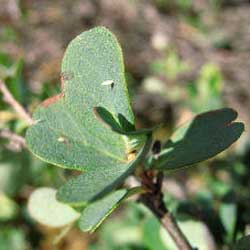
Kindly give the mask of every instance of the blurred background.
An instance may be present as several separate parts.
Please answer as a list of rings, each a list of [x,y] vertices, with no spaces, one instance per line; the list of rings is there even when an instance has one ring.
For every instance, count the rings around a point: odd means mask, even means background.
[[[213,159],[193,167],[168,174],[164,183],[164,201],[171,211],[176,215],[183,230],[194,245],[199,246],[199,250],[229,250],[233,243],[244,234],[250,233],[250,147],[249,132],[250,112],[250,0],[62,0],[0,0],[0,78],[5,81],[8,88],[18,101],[31,112],[42,100],[59,92],[60,65],[64,51],[70,40],[83,31],[98,25],[105,25],[117,36],[122,46],[125,60],[127,80],[138,127],[148,127],[163,122],[168,124],[167,133],[197,113],[226,106],[236,109],[239,113],[239,119],[245,122],[246,130],[241,139],[228,150]],[[177,250],[155,218],[142,206],[129,201],[124,205],[103,224],[97,232],[91,235],[82,233],[75,226],[60,240],[54,245],[56,237],[61,234],[62,229],[53,230],[38,224],[31,219],[27,211],[27,200],[31,192],[37,187],[45,186],[58,187],[64,182],[63,170],[42,162],[33,156],[19,143],[10,142],[0,137],[0,250],[136,250]],[[9,106],[5,104],[0,95],[0,129],[24,136],[26,126]]]

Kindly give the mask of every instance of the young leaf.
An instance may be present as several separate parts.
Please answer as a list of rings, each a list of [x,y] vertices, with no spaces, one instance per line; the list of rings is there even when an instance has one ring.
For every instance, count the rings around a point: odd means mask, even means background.
[[[28,146],[33,153],[43,160],[61,167],[66,168],[80,170],[107,169],[120,164],[127,164],[127,142],[124,136],[116,133],[102,126],[93,113],[93,108],[97,106],[103,106],[117,117],[120,116],[124,117],[130,124],[134,125],[134,117],[130,105],[127,88],[124,76],[124,67],[121,49],[115,37],[106,28],[99,27],[83,33],[75,38],[69,45],[65,53],[62,64],[62,93],[47,100],[35,111],[33,119],[37,122],[27,130],[26,138]],[[113,84],[106,84],[110,82]]]
[[[99,226],[117,207],[123,200],[132,195],[136,193],[141,191],[141,189],[139,188],[135,188],[128,190],[124,189],[118,190],[111,193],[103,198],[92,203],[84,209],[80,218],[79,222],[79,226],[81,230],[85,232],[89,231],[92,232],[96,230]]]
[[[153,132],[157,127],[143,129],[135,130],[134,126],[127,121],[123,116],[119,114],[118,117],[119,122],[117,121],[116,120],[114,116],[106,109],[103,107],[95,107],[94,110],[94,112],[97,118],[108,128],[116,132],[117,133],[125,135],[133,135],[148,134]]]
[[[224,202],[226,203],[222,203],[219,208],[219,215],[222,223],[226,231],[227,235],[227,239],[231,241],[233,239],[234,235],[234,233],[237,221],[237,207],[235,203],[228,203]]]
[[[160,154],[156,157],[152,157],[153,162],[151,164],[159,169],[166,170],[176,169],[202,161],[214,156],[227,148],[238,139],[244,130],[244,126],[243,123],[237,122],[233,122],[237,117],[237,112],[229,108],[226,108],[200,114],[194,118],[194,119],[178,129],[166,144]]]
[[[123,182],[126,177],[133,171],[136,165],[145,155],[149,151],[152,141],[152,137],[148,135],[147,141],[138,153],[135,159],[127,164],[118,164],[112,168],[108,168],[101,171],[97,168],[96,169],[82,174],[77,177],[73,178],[61,187],[59,189],[57,193],[57,197],[59,201],[73,205],[85,205],[90,202],[106,194]]]
[[[48,187],[44,187],[35,190],[31,195],[29,199],[28,206],[28,210],[32,218],[42,224],[52,227],[62,227],[67,225],[75,221],[80,217],[79,213],[69,206],[61,203],[56,200],[56,190]]]

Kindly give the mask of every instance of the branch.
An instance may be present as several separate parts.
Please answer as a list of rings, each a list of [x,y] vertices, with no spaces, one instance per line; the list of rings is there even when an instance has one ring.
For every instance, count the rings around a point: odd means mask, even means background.
[[[2,129],[4,130],[0,130],[0,137],[6,139],[7,139],[11,142],[15,142],[14,143],[19,145],[21,146],[19,147],[26,148],[26,143],[24,138],[23,137],[16,134],[12,132],[7,129]]]
[[[152,213],[156,216],[162,225],[169,234],[174,241],[179,250],[193,250],[192,246],[188,241],[186,237],[180,229],[175,219],[171,213],[166,207],[163,201],[163,195],[161,191],[161,187],[163,179],[163,174],[164,173],[160,172],[157,177],[156,183],[153,182],[153,177],[144,172],[142,179],[142,183],[148,191],[140,196],[139,201],[143,203],[146,207],[150,209]]]
[[[3,100],[8,104],[15,110],[19,117],[25,121],[30,125],[34,123],[31,117],[23,107],[18,103],[10,92],[7,88],[4,82],[0,80],[0,91],[2,92],[3,96]]]

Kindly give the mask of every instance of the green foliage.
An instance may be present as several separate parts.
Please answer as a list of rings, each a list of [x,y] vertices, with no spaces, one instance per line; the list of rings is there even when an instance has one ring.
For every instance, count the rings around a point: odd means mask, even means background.
[[[222,203],[219,210],[219,214],[223,225],[226,231],[228,244],[229,242],[230,244],[233,240],[236,224],[236,219],[237,211],[236,204],[227,202],[229,203],[224,202],[226,203]]]
[[[250,245],[250,236],[248,236],[250,235],[246,236],[242,238],[238,241],[233,249],[234,250],[248,250]]]
[[[221,95],[223,85],[222,82],[222,76],[220,71],[216,65],[209,63],[204,65],[201,69],[200,75],[198,79],[195,83],[192,83],[187,86],[188,93],[190,98],[189,99],[188,105],[190,105],[192,110],[197,113],[207,111],[213,109],[217,109],[222,107]]]
[[[101,250],[114,250],[125,249],[134,250],[139,249],[156,250],[164,250],[166,249],[173,250],[177,249],[174,243],[167,233],[166,233],[157,219],[146,209],[141,205],[136,205],[129,201],[126,208],[119,216],[113,216],[112,220],[105,223],[99,231],[99,238],[97,242],[91,245],[90,249]],[[208,237],[207,228],[204,223],[191,218],[184,220],[178,219],[178,223],[185,234],[194,246],[199,246],[199,250],[210,250],[207,237]]]
[[[34,126],[30,127],[26,134],[27,143],[32,152],[46,161],[65,168],[80,170],[92,170],[97,167],[106,169],[118,164],[127,164],[127,149],[126,141],[122,136],[104,128],[96,119],[92,110],[96,106],[102,105],[116,116],[121,115],[129,122],[133,124],[134,120],[129,101],[125,83],[122,57],[120,48],[116,40],[111,33],[102,28],[96,28],[79,36],[72,41],[66,50],[62,65],[62,69],[63,87],[61,95],[54,99],[50,99],[37,109],[33,117],[36,122]],[[114,81],[114,87],[101,84],[108,80]],[[42,135],[42,139],[38,138]]]
[[[61,222],[63,209],[69,210],[70,205],[82,213],[79,224],[82,231],[94,231],[100,224],[131,192],[126,190],[119,190],[111,192],[124,182],[125,178],[133,173],[140,162],[147,163],[148,168],[164,170],[176,169],[202,161],[214,156],[224,150],[239,138],[244,129],[243,123],[232,122],[237,118],[237,112],[227,108],[202,114],[196,117],[190,122],[177,130],[159,153],[149,152],[152,145],[152,135],[156,128],[135,130],[134,117],[131,108],[124,73],[123,59],[120,47],[115,37],[106,28],[99,27],[83,33],[74,39],[69,45],[65,53],[62,64],[62,93],[42,103],[33,114],[34,124],[27,130],[26,139],[29,148],[36,156],[45,161],[63,168],[85,172],[71,179],[59,189],[56,196],[59,201],[55,201],[55,190],[36,195],[36,191],[31,197],[29,208],[33,217],[41,223],[55,226],[53,219],[53,210],[57,211],[60,216],[59,225],[70,223],[77,218],[78,213],[72,209],[69,216],[71,220],[66,217],[66,221]],[[47,194],[52,205],[44,201]],[[178,70],[183,67],[178,63]],[[68,203],[63,205],[59,202]]]
[[[0,151],[0,162],[1,160],[0,167],[0,190],[5,193],[9,196],[13,196],[17,194],[26,183],[28,182],[30,170],[29,167],[29,163],[30,163],[28,155],[26,151],[20,152],[19,153],[15,152],[14,153],[8,150],[1,146]]]
[[[141,191],[140,188],[132,188],[134,189],[126,190],[124,189],[118,190],[109,194],[105,197],[91,204],[85,209],[84,209],[79,221],[79,225],[81,230],[84,231],[91,231],[93,232],[112,211],[126,198]]]
[[[105,194],[109,192],[121,183],[131,172],[133,168],[145,155],[151,145],[151,137],[147,141],[147,142],[143,148],[139,152],[136,158],[129,163],[125,170],[123,165],[117,165],[112,168],[105,170],[100,171],[100,169],[98,169],[84,173],[77,177],[70,180],[58,190],[57,197],[61,202],[68,203],[75,206],[85,206],[90,202],[99,198]]]
[[[20,102],[23,103],[25,89],[23,85],[23,77],[24,63],[22,59],[20,58],[15,61],[10,58],[7,54],[3,53],[0,52],[0,79],[5,80],[8,86],[8,88],[16,99]]]
[[[108,221],[102,226],[98,232],[99,236],[97,242],[93,242],[90,246],[90,250],[125,250],[146,249],[143,245],[142,236],[142,219],[144,219],[142,209],[142,207],[135,204],[129,201],[126,207],[126,210],[123,210],[120,216],[113,216],[112,220]],[[153,233],[153,231],[150,232]]]
[[[180,59],[178,55],[175,51],[171,50],[170,50],[166,56],[165,58],[155,61],[152,65],[152,70],[157,73],[163,74],[166,78],[171,80],[176,79],[177,75],[186,72],[188,69],[188,65]]]
[[[5,195],[6,194],[0,192],[0,221],[6,221],[15,218],[15,217],[17,213],[18,207],[16,203],[11,199]]]
[[[25,250],[29,249],[28,246],[28,245],[25,240],[25,236],[23,231],[20,229],[19,229],[8,227],[4,228],[0,228],[0,250],[14,250],[12,249],[19,250]]]
[[[160,0],[156,0],[156,3],[158,7],[164,10],[169,10],[174,9],[179,10],[185,12],[189,11],[192,6],[192,0]]]
[[[155,156],[151,156],[150,161],[156,168],[166,170],[176,169],[202,161],[209,159],[227,148],[238,139],[244,130],[244,124],[237,122],[232,122],[237,118],[237,114],[233,109],[226,108],[201,114],[197,116],[191,121],[179,128],[170,138],[159,155]]]
[[[160,232],[161,226],[159,222],[154,218],[153,217],[149,217],[144,221],[143,230],[143,235],[142,239],[144,244],[147,248],[151,250],[155,249],[160,250],[165,250],[166,247],[163,242],[161,238]]]
[[[134,118],[131,109],[124,77],[123,61],[120,47],[113,35],[104,28],[96,28],[79,36],[71,42],[65,53],[62,65],[62,75],[63,87],[61,95],[45,101],[42,106],[37,109],[33,117],[36,123],[28,129],[26,136],[27,143],[31,151],[40,158],[48,162],[62,167],[81,171],[86,170],[87,174],[73,180],[59,191],[58,198],[64,202],[85,204],[94,199],[101,194],[103,195],[122,182],[131,172],[142,156],[146,154],[150,145],[150,136],[143,136],[144,146],[134,159],[129,158],[133,136],[122,135],[105,128],[96,118],[93,111],[94,107],[101,105],[110,111],[125,130],[130,123],[130,129],[134,127]],[[79,193],[80,189],[85,188],[84,192]],[[79,71],[79,64],[84,71]],[[96,180],[90,182],[92,178]],[[86,185],[90,188],[85,189]]]

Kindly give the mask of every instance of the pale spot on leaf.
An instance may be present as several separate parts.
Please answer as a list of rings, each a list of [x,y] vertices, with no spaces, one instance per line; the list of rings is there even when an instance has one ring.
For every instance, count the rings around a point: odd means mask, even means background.
[[[66,138],[64,137],[59,137],[58,140],[58,142],[66,142]]]
[[[114,81],[112,80],[107,80],[103,82],[102,81],[101,85],[106,86],[111,86],[112,89],[114,85]]]

